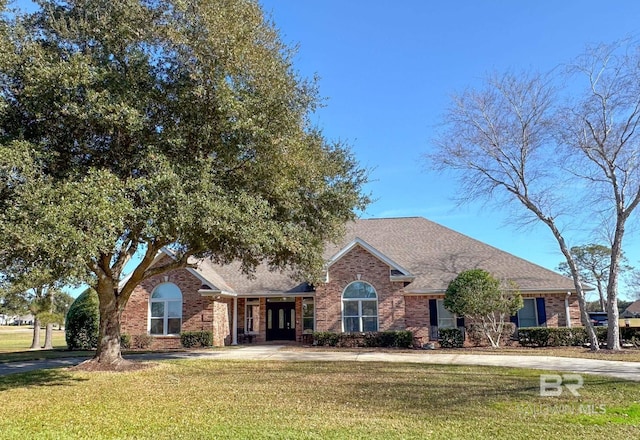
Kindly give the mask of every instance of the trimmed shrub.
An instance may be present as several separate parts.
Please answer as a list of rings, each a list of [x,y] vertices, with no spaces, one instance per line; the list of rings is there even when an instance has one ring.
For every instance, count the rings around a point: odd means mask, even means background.
[[[336,346],[340,337],[337,333],[329,332],[313,332],[313,345],[320,346]]]
[[[439,330],[440,346],[443,348],[459,348],[463,347],[464,341],[464,334],[461,328],[448,328]]]
[[[130,349],[131,347],[131,336],[127,334],[121,334],[120,340],[121,348],[124,349]]]
[[[550,339],[550,333],[551,329],[546,327],[533,327],[529,328],[522,328],[518,329],[518,340],[521,346],[528,347],[544,347],[548,346]]]
[[[365,346],[370,347],[385,347],[408,348],[413,347],[413,333],[410,331],[405,331],[400,330],[396,331],[369,332],[365,334]]]
[[[381,332],[351,333],[315,332],[313,334],[314,341],[313,345],[318,346],[332,346],[352,348],[357,347],[388,347],[411,348],[413,345],[413,333],[410,331],[383,331]]]
[[[93,289],[89,288],[79,295],[71,305],[66,315],[65,326],[66,331],[65,335],[67,346],[69,350],[92,350],[97,348],[99,329],[99,302],[97,293]]]
[[[563,327],[557,328],[552,328],[541,327],[537,328],[526,328],[518,330],[518,337],[520,345],[528,347],[565,346],[579,346],[590,343],[587,334],[585,327],[575,327],[567,328]],[[607,338],[607,327],[596,327],[595,329],[598,342],[602,345],[606,344]]]
[[[137,335],[133,335],[131,341],[131,347],[135,349],[146,349],[150,347],[153,341],[153,336],[146,334],[139,334]]]
[[[485,335],[482,324],[476,323],[471,323],[466,326],[466,332],[469,340],[472,345],[477,347],[483,345],[487,343],[486,335]]]
[[[210,331],[191,331],[187,332],[181,332],[180,337],[182,346],[186,348],[201,347],[211,347],[213,344],[213,333]]]

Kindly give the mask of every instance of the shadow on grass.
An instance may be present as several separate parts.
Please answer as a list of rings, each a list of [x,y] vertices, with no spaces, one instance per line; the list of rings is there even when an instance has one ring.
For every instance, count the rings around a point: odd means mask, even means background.
[[[59,368],[55,369],[51,369],[37,370],[24,373],[19,373],[0,376],[0,392],[16,388],[25,387],[40,387],[67,386],[77,382],[83,382],[89,380],[86,378],[80,378],[74,375],[65,369]]]
[[[73,351],[65,349],[54,349],[48,350],[42,349],[44,350],[30,350],[16,351],[0,353],[0,363],[32,361],[52,359],[60,359],[74,357],[91,357],[95,355],[95,351],[81,350]]]

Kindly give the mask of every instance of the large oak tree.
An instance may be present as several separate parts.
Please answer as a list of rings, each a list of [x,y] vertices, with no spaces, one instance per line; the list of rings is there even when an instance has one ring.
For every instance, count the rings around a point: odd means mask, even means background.
[[[122,362],[120,350],[120,316],[135,286],[146,278],[185,265],[189,257],[210,257],[222,263],[240,259],[246,272],[265,261],[275,269],[288,268],[310,277],[321,267],[321,250],[326,240],[337,237],[345,223],[368,201],[361,191],[367,177],[344,145],[329,142],[308,120],[319,102],[315,82],[299,77],[292,64],[292,51],[282,40],[255,0],[208,0],[185,2],[178,0],[40,0],[36,13],[3,15],[0,27],[0,232],[3,242],[0,258],[5,263],[55,262],[60,274],[88,280],[99,294],[100,338],[94,363],[115,367]],[[155,256],[165,246],[171,247],[176,258],[160,266],[151,266]],[[143,256],[123,285],[123,268],[137,253]]]

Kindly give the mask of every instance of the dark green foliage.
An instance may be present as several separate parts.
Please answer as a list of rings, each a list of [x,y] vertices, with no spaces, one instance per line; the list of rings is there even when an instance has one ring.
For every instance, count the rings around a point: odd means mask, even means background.
[[[312,345],[319,346],[332,346],[352,348],[359,347],[375,347],[398,348],[411,348],[413,345],[413,333],[409,331],[383,331],[379,332],[351,333],[315,332],[313,334],[314,341]]]
[[[521,346],[529,347],[564,346],[581,346],[589,343],[588,336],[585,327],[573,327],[569,328],[563,327],[556,328],[540,327],[526,328],[518,329],[518,340]],[[607,341],[607,327],[596,327],[595,329],[597,338],[600,345],[606,345]],[[633,338],[633,332],[629,331],[626,335]],[[620,336],[623,341],[625,336]],[[622,330],[621,328],[621,335],[623,335]]]
[[[344,227],[370,200],[361,192],[368,176],[345,145],[327,139],[311,122],[311,115],[321,102],[314,80],[302,79],[293,65],[294,51],[281,41],[278,31],[256,1],[98,0],[87,1],[41,0],[31,14],[0,14],[0,213],[0,248],[7,250],[0,258],[9,261],[21,259],[30,266],[35,258],[60,263],[60,273],[89,281],[98,292],[106,335],[101,335],[97,359],[109,364],[118,359],[118,319],[136,285],[150,276],[185,266],[190,256],[216,258],[221,264],[237,260],[248,273],[263,261],[275,269],[291,269],[312,282],[321,275],[324,243],[341,235]],[[169,245],[177,258],[149,270],[157,252]],[[137,252],[145,254],[123,284],[123,269]]]
[[[181,332],[180,337],[182,346],[186,348],[203,347],[211,347],[213,344],[213,333],[210,331],[191,331],[187,332]]]
[[[535,327],[533,328],[526,328],[518,329],[518,340],[521,346],[530,347],[544,347],[548,345],[549,341],[550,329],[545,327]]]
[[[463,347],[464,343],[464,333],[462,329],[458,328],[449,328],[445,329],[439,329],[439,340],[441,348],[459,348]]]
[[[77,297],[71,305],[67,314],[65,323],[67,348],[71,350],[91,350],[97,348],[99,325],[98,294],[92,289],[87,289]]]
[[[371,347],[386,347],[409,348],[413,347],[413,333],[410,331],[403,331],[399,330],[397,331],[386,331],[365,333],[365,345]]]
[[[515,314],[523,305],[523,300],[515,284],[511,282],[502,283],[488,272],[481,269],[473,269],[462,272],[453,280],[449,284],[445,294],[444,304],[446,308],[457,315],[470,318],[475,322],[482,325],[485,337],[493,347],[499,347],[504,335],[504,327],[509,316]]]
[[[131,347],[131,336],[127,334],[121,334],[120,340],[120,344],[123,349],[130,349]]]
[[[469,341],[472,345],[477,347],[485,344],[487,340],[484,329],[482,325],[478,323],[471,323],[466,326],[466,333]]]
[[[338,342],[339,338],[339,334],[331,332],[313,332],[313,345],[320,346],[336,346]]]

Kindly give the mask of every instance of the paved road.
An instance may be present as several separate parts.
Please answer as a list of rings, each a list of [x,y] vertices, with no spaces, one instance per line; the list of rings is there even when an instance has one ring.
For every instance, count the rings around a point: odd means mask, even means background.
[[[433,364],[492,366],[526,368],[602,375],[640,382],[640,363],[630,362],[543,356],[481,355],[471,354],[445,354],[429,351],[404,352],[400,353],[386,352],[326,351],[311,348],[291,350],[277,345],[261,346],[255,345],[216,350],[207,350],[187,352],[134,354],[125,356],[125,358],[135,360],[199,359],[242,360],[312,361],[400,362]],[[61,359],[20,362],[0,363],[0,375],[25,372],[40,369],[68,367],[82,362],[85,358],[67,358]]]

